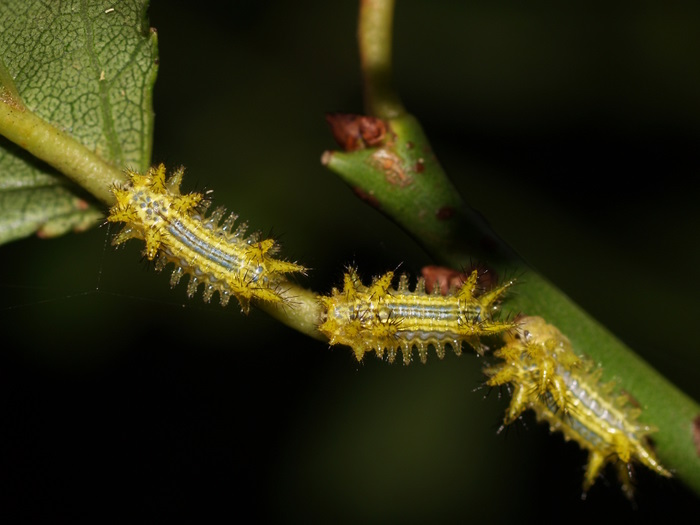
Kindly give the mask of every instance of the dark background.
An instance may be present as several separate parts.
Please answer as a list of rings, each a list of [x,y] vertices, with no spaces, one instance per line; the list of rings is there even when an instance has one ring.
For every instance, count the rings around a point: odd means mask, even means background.
[[[233,304],[225,309],[186,298],[184,284],[170,291],[167,272],[159,275],[142,262],[137,241],[116,252],[109,244],[112,232],[103,227],[53,240],[28,239],[3,247],[0,314],[5,343],[0,361],[0,514],[52,518],[87,516],[99,523],[120,514],[151,521],[190,514],[199,519],[215,511],[227,518],[272,518],[277,521],[422,522],[476,521],[503,522],[669,518],[674,512],[698,511],[698,499],[679,484],[638,469],[637,511],[623,498],[612,471],[580,502],[585,453],[530,418],[501,434],[496,433],[508,397],[480,390],[482,361],[468,354],[405,367],[372,359],[358,365],[349,351],[305,338],[255,310],[245,318]],[[698,336],[698,143],[700,128],[700,3],[689,1],[665,5],[643,2],[428,2],[400,0],[395,27],[395,79],[405,104],[423,123],[438,156],[462,193],[522,255],[690,396],[700,400]],[[159,34],[160,70],[155,93],[156,127],[153,162],[187,166],[186,189],[214,189],[214,199],[282,241],[285,255],[313,268],[302,284],[323,293],[341,282],[343,266],[354,261],[366,277],[401,266],[414,275],[431,260],[391,223],[364,204],[318,161],[323,151],[335,147],[324,121],[325,111],[362,112],[356,41],[357,1],[235,1],[225,5],[155,0],[149,12]]]

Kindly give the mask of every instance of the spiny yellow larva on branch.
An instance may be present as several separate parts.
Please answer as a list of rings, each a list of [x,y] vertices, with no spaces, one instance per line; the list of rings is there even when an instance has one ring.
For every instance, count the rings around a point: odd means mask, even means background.
[[[150,260],[157,258],[156,267],[159,271],[172,262],[175,266],[170,283],[174,287],[183,275],[189,275],[187,290],[189,298],[195,294],[200,284],[204,284],[203,298],[208,303],[214,292],[218,292],[221,304],[226,305],[232,295],[237,298],[244,313],[248,313],[251,299],[274,303],[285,302],[282,292],[285,275],[291,273],[304,273],[306,268],[295,263],[280,260],[273,257],[279,250],[278,244],[272,239],[261,240],[259,232],[246,236],[246,222],[234,229],[237,216],[232,213],[221,223],[225,211],[223,207],[216,208],[208,218],[204,216],[211,203],[200,193],[181,194],[179,189],[185,169],[179,168],[167,181],[165,165],[161,164],[141,174],[128,170],[129,182],[123,186],[115,186],[113,191],[118,203],[110,209],[109,222],[125,222],[123,230],[112,240],[114,245],[120,244],[132,238],[143,239],[146,244],[144,254]]]
[[[333,289],[331,295],[318,298],[326,311],[319,330],[329,338],[331,345],[340,344],[351,346],[359,362],[366,352],[374,351],[382,358],[386,349],[388,362],[393,362],[399,349],[402,353],[404,364],[410,364],[413,346],[417,349],[422,362],[426,363],[428,346],[434,346],[439,357],[444,357],[444,347],[449,344],[457,355],[461,354],[461,343],[466,342],[482,355],[484,350],[479,337],[502,333],[515,327],[513,322],[494,320],[500,298],[515,281],[510,281],[490,291],[479,293],[477,283],[480,274],[475,269],[460,287],[451,289],[445,296],[441,295],[439,286],[433,286],[433,293],[426,293],[425,280],[420,277],[413,292],[409,290],[408,277],[402,274],[396,289],[390,288],[395,273],[389,272],[373,280],[370,286],[363,285],[355,269],[351,268],[345,275],[343,290]]]
[[[532,409],[539,420],[547,421],[552,431],[562,431],[565,439],[574,441],[590,453],[583,484],[584,496],[607,463],[615,464],[624,493],[631,498],[634,491],[629,469],[633,462],[639,463],[668,478],[672,474],[660,464],[646,437],[656,429],[636,421],[642,410],[632,407],[630,394],[617,391],[615,382],[600,383],[602,369],[589,359],[575,353],[569,340],[557,329],[541,317],[520,317],[517,330],[505,335],[506,344],[493,353],[501,362],[484,370],[489,378],[486,384],[490,386],[511,385],[512,399],[503,423],[508,425],[519,418],[523,411]]]

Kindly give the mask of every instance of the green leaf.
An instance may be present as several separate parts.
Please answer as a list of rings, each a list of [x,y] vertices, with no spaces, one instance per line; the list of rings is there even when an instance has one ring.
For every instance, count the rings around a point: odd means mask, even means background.
[[[69,135],[105,161],[121,170],[126,167],[144,171],[150,164],[153,127],[152,91],[157,69],[156,34],[149,29],[146,17],[147,0],[122,0],[112,3],[95,0],[3,0],[0,4],[0,101],[33,113],[51,125]],[[42,236],[60,235],[72,229],[81,230],[97,223],[102,209],[94,199],[51,167],[33,157],[5,138],[0,138],[0,243],[27,236],[35,232]]]

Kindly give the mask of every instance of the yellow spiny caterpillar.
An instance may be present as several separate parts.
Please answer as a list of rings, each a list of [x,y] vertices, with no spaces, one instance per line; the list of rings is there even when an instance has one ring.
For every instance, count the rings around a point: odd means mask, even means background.
[[[512,385],[512,399],[503,424],[513,423],[526,409],[533,409],[538,419],[548,422],[551,432],[562,431],[565,439],[574,441],[590,453],[583,483],[584,496],[607,463],[615,463],[624,493],[630,498],[633,490],[629,467],[632,462],[638,462],[664,476],[672,475],[658,461],[647,439],[653,428],[637,422],[641,409],[630,407],[629,395],[615,392],[615,382],[600,383],[602,369],[586,357],[576,355],[569,340],[556,328],[539,317],[525,317],[519,320],[518,331],[506,335],[506,345],[493,353],[503,361],[485,370],[489,386]]]
[[[494,320],[500,298],[514,282],[510,281],[497,288],[481,294],[477,290],[478,273],[475,269],[461,287],[451,289],[446,296],[441,295],[438,286],[433,287],[433,294],[426,293],[424,279],[418,279],[415,289],[410,291],[406,274],[401,276],[396,290],[390,287],[395,273],[390,272],[373,280],[370,286],[363,285],[355,269],[351,269],[345,274],[343,290],[333,289],[331,295],[319,297],[325,312],[319,330],[329,338],[331,345],[340,344],[351,346],[358,360],[362,360],[365,353],[374,350],[381,359],[387,351],[387,361],[393,362],[400,348],[405,364],[410,364],[413,346],[417,348],[421,361],[426,363],[428,347],[432,344],[440,358],[444,357],[444,345],[450,345],[457,355],[461,354],[461,343],[466,342],[482,354],[484,350],[479,337],[505,332],[516,326],[512,322]]]
[[[174,287],[184,274],[190,275],[187,290],[189,298],[195,294],[200,284],[204,284],[203,298],[208,303],[214,292],[218,292],[221,304],[226,305],[232,295],[237,298],[244,313],[248,312],[251,298],[271,302],[283,302],[280,287],[285,274],[305,271],[304,267],[294,263],[279,260],[272,257],[280,249],[273,239],[260,240],[257,233],[246,236],[246,223],[232,229],[237,216],[231,213],[221,225],[225,210],[221,206],[208,217],[204,217],[210,203],[201,193],[181,194],[179,189],[185,169],[180,168],[166,181],[166,167],[162,164],[141,174],[128,170],[129,183],[112,189],[118,203],[111,208],[107,221],[127,223],[113,241],[114,246],[132,238],[143,239],[146,244],[144,254],[150,261],[157,257],[156,268],[161,271],[168,263],[176,264],[170,282]]]

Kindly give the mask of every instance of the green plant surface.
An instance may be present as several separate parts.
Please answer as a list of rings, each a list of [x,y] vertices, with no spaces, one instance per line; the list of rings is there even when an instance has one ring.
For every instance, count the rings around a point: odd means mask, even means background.
[[[114,181],[123,179],[122,171],[126,166],[142,170],[150,166],[153,128],[152,92],[157,66],[156,34],[150,31],[146,19],[147,2],[131,0],[111,6],[99,1],[64,0],[52,2],[9,0],[0,3],[0,129],[7,138],[0,140],[0,202],[3,212],[0,219],[0,243],[37,233],[45,237],[58,236],[72,229],[83,230],[97,223],[103,212],[94,199],[110,202],[109,188]],[[89,193],[66,180],[65,175],[79,182]]]

